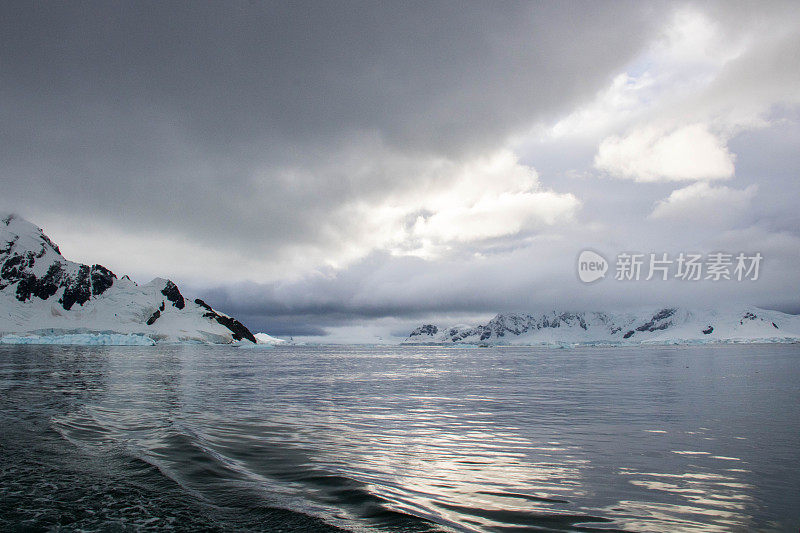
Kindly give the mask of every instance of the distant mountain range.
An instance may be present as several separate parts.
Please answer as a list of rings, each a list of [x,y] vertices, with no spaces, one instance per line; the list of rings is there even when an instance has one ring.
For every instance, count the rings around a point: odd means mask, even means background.
[[[235,341],[256,342],[256,338],[241,322],[212,308],[200,299],[187,300],[174,283],[167,279],[157,278],[141,286],[125,276],[119,278],[104,266],[79,264],[65,259],[57,246],[36,226],[14,214],[0,214],[0,338],[0,342],[68,342],[84,340],[88,343],[113,344],[168,342],[230,343]]]
[[[669,307],[620,313],[604,312],[552,312],[541,314],[510,313],[497,315],[484,325],[460,325],[444,327],[426,323],[412,331],[403,344],[539,345],[584,344],[683,344],[717,342],[800,342],[800,316],[752,307],[702,310]]]

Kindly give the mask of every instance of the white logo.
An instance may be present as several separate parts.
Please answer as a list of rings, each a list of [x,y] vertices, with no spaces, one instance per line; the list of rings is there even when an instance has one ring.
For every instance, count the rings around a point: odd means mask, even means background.
[[[583,250],[578,257],[578,275],[581,281],[585,283],[590,283],[605,277],[608,267],[608,263],[604,257],[594,251],[588,250]]]

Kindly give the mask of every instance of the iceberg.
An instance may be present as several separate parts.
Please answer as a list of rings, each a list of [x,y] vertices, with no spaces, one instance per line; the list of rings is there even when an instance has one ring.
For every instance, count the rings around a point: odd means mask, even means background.
[[[256,339],[258,345],[274,345],[287,344],[286,340],[274,337],[265,333],[261,332],[254,335]]]
[[[257,333],[253,336],[258,340],[256,344],[244,341],[240,341],[233,343],[233,345],[240,348],[255,349],[271,349],[278,345],[288,345],[292,343],[283,339],[274,337],[265,333]]]

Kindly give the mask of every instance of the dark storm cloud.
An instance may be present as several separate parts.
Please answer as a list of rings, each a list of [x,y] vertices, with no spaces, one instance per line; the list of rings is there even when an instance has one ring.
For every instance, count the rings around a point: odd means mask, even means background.
[[[227,143],[248,142],[269,132],[291,143],[354,128],[377,127],[392,139],[424,149],[479,139],[493,139],[498,127],[529,119],[531,114],[552,113],[576,96],[590,94],[594,80],[607,76],[609,59],[616,65],[646,32],[641,11],[622,4],[490,4],[452,2],[390,3],[219,3],[101,2],[97,3],[6,4],[3,15],[4,72],[10,91],[60,104],[105,104],[117,110],[145,108],[173,112],[194,139],[223,152]]]
[[[654,5],[613,3],[315,2],[311,3],[177,2],[6,2],[0,9],[0,59],[2,63],[0,152],[4,207],[74,216],[76,210],[125,229],[163,232],[218,246],[248,247],[259,255],[270,246],[279,255],[285,246],[345,239],[349,230],[337,213],[343,204],[370,200],[414,182],[417,177],[375,163],[389,154],[457,158],[497,146],[498,140],[540,118],[551,117],[593,93],[636,50],[652,26]],[[379,151],[359,144],[361,136],[378,139]],[[361,162],[339,158],[344,148],[361,155]],[[356,176],[353,168],[370,169]]]

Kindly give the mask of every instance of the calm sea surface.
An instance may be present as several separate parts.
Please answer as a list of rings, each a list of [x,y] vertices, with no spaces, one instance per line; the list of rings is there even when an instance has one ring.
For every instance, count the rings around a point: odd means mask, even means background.
[[[702,347],[590,348],[567,350],[528,348],[351,347],[291,347],[267,349],[191,346],[147,347],[0,347],[0,530],[141,530],[388,531],[797,531],[800,526],[800,344]]]

